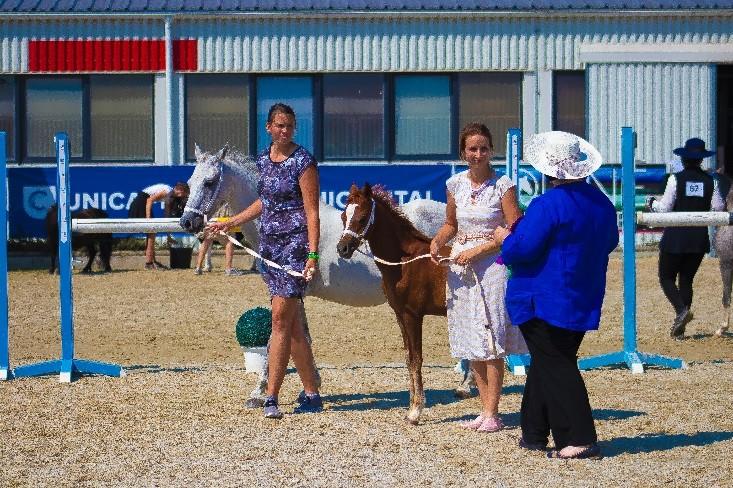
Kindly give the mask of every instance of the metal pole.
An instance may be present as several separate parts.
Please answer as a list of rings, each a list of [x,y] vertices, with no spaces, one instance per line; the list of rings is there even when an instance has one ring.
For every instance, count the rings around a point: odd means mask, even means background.
[[[8,224],[7,213],[7,177],[6,154],[6,132],[0,132],[0,280],[3,282],[0,285],[0,380],[7,380],[9,376],[9,331],[8,308],[8,295],[9,291],[8,282],[7,249],[7,228]]]
[[[74,349],[72,266],[71,223],[69,200],[69,159],[71,153],[67,133],[57,133],[55,139],[58,169],[57,176],[58,210],[59,247],[58,251],[60,276],[61,343],[62,352],[61,360],[60,382],[70,382],[73,367]]]
[[[166,112],[167,160],[167,164],[172,166],[174,157],[173,116],[173,78],[174,74],[173,55],[172,24],[172,17],[168,15],[165,19],[165,54],[166,98]]]
[[[636,265],[635,232],[636,228],[635,215],[635,183],[634,164],[635,134],[631,127],[622,127],[621,134],[622,178],[623,234],[623,243],[624,309],[623,313],[624,341],[624,352],[636,351]]]
[[[510,178],[515,185],[517,200],[519,200],[518,171],[521,158],[522,140],[522,133],[521,129],[515,128],[510,128],[507,133],[506,156],[506,176]],[[506,357],[506,364],[512,374],[520,376],[526,374],[526,368],[530,365],[531,359],[529,354],[511,354]]]

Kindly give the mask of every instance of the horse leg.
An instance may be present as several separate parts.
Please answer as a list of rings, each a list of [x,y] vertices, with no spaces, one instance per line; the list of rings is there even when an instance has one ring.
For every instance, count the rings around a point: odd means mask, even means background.
[[[454,389],[454,395],[459,398],[465,399],[474,397],[477,387],[473,372],[470,366],[470,361],[463,358],[456,366],[457,370],[460,366],[460,370],[463,374],[463,378],[459,386]]]
[[[733,261],[727,261],[721,259],[719,264],[723,287],[723,293],[722,302],[724,307],[727,312],[726,316],[726,320],[715,333],[715,336],[720,337],[729,329],[731,318],[731,293],[733,286]]]
[[[95,244],[93,242],[89,242],[85,247],[88,255],[88,261],[82,270],[82,273],[92,273],[92,265],[97,252]]]
[[[268,381],[269,357],[270,342],[268,339],[267,352],[261,373],[260,374],[256,387],[250,392],[249,397],[245,402],[245,408],[260,408],[264,406]]]
[[[111,262],[112,246],[112,238],[108,236],[99,240],[99,244],[100,248],[100,257],[104,271],[105,272],[111,272],[112,270],[110,262]]]
[[[422,328],[423,316],[415,316],[409,313],[403,313],[400,322],[403,335],[403,340],[406,350],[406,360],[410,378],[410,405],[405,420],[412,425],[417,425],[425,405],[425,397],[424,393],[421,369],[422,365]]]

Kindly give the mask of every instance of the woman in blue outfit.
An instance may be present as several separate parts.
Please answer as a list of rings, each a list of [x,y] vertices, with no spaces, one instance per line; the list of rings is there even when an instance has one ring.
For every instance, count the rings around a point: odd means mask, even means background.
[[[291,352],[296,368],[304,387],[304,393],[299,396],[295,413],[317,412],[323,408],[318,389],[318,381],[311,348],[305,332],[302,303],[307,283],[317,270],[318,249],[320,234],[319,211],[319,184],[317,163],[311,154],[292,140],[296,122],[294,110],[287,105],[279,103],[270,107],[266,127],[273,143],[256,158],[260,176],[257,189],[259,198],[249,207],[225,222],[211,224],[209,228],[212,232],[224,231],[260,217],[260,255],[290,270],[302,272],[305,278],[295,277],[280,269],[265,266],[262,275],[271,295],[272,309],[272,332],[268,354],[269,362],[267,396],[264,407],[264,415],[268,418],[282,418],[278,403],[278,394],[282,384]]]
[[[586,331],[598,329],[605,290],[608,256],[619,243],[615,207],[599,189],[584,180],[603,163],[600,154],[586,141],[574,135],[557,131],[530,136],[525,145],[523,158],[552,181],[553,188],[531,202],[524,217],[511,231],[501,227],[495,230],[494,239],[501,244],[502,259],[512,270],[506,293],[506,304],[512,324],[518,325],[526,341],[531,357],[521,408],[521,430],[520,448],[545,450],[551,432],[556,448],[547,455],[567,459],[599,457],[600,453],[587,391],[577,366],[577,353]]]

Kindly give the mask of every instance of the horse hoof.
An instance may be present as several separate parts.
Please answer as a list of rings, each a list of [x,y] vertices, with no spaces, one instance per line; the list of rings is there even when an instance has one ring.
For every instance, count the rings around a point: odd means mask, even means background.
[[[725,332],[727,331],[728,327],[721,327],[714,333],[715,337],[722,337]]]
[[[415,420],[408,418],[410,417],[405,417],[404,419],[405,423],[410,425],[415,426],[419,425],[419,419]]]
[[[245,401],[245,407],[251,409],[261,408],[264,406],[265,400],[264,398],[258,398],[252,397],[254,398],[250,398]]]
[[[477,396],[469,389],[456,388],[454,391],[454,396],[461,399],[468,399]]]

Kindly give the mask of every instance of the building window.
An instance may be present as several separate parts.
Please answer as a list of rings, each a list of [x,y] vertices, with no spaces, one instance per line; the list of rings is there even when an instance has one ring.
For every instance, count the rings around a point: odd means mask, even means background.
[[[247,75],[217,75],[187,75],[186,80],[186,134],[187,160],[194,160],[194,142],[209,152],[215,152],[228,143],[245,153],[249,153],[249,88]]]
[[[314,113],[313,78],[302,76],[295,77],[263,76],[257,78],[257,151],[261,151],[269,146],[271,139],[265,128],[268,113],[271,106],[276,103],[284,103],[292,107],[296,115],[296,127],[294,140],[312,153],[314,152]]]
[[[395,78],[394,88],[395,110],[395,155],[402,158],[415,157],[450,157],[452,145],[451,78],[447,75],[400,75]]]
[[[83,154],[82,138],[83,134],[83,113],[82,108],[83,90],[81,78],[70,77],[58,78],[31,78],[26,81],[25,99],[26,105],[26,141],[26,154],[28,158],[52,158],[55,154],[53,138],[56,132],[62,131],[67,133],[72,157],[78,157]]]
[[[116,76],[101,75],[90,77],[90,120],[91,160],[153,160],[153,103],[152,76]]]
[[[380,75],[367,75],[324,75],[323,80],[323,150],[325,159],[381,159],[385,158],[384,135],[384,77]]]
[[[586,98],[585,77],[584,71],[560,71],[554,73],[554,119],[553,128],[557,130],[569,132],[585,138],[586,134],[585,113],[585,102]]]
[[[521,128],[521,73],[467,73],[458,75],[459,113],[459,131],[467,124],[473,122],[484,123],[490,130],[492,135],[495,156],[504,157],[506,152],[506,135],[509,128]]]
[[[23,137],[25,154],[24,159],[28,161],[55,158],[53,138],[56,132],[64,131],[68,134],[72,159],[79,161],[149,161],[153,159],[154,144],[153,127],[153,77],[149,75],[95,75],[71,77],[30,77],[25,80],[25,121]]]
[[[9,160],[14,160],[14,145],[15,137],[14,128],[15,106],[15,82],[13,77],[0,77],[0,132],[6,132],[6,158]]]

